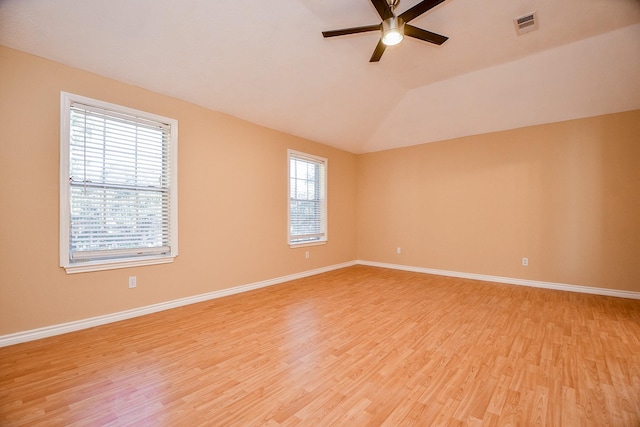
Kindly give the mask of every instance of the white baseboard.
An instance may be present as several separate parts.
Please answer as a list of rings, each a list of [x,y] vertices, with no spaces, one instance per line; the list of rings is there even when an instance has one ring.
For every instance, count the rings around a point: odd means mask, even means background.
[[[236,294],[310,276],[359,264],[369,266],[446,276],[517,285],[575,292],[634,299],[640,299],[640,292],[608,289],[530,280],[443,270],[369,261],[359,260],[329,266],[253,283],[211,292],[115,313],[11,334],[0,336],[0,347],[12,345],[49,337],[111,323],[191,304]]]
[[[0,347],[2,347],[49,337],[102,325],[187,305],[227,296],[282,283],[330,271],[355,265],[357,261],[351,261],[342,264],[338,264],[253,283],[174,300],[124,311],[56,325],[0,336]]]
[[[385,268],[437,275],[454,277],[509,284],[541,288],[599,295],[633,299],[640,299],[640,292],[609,289],[557,283],[505,277],[460,272],[427,268],[417,267],[395,264],[358,260],[356,264]]]

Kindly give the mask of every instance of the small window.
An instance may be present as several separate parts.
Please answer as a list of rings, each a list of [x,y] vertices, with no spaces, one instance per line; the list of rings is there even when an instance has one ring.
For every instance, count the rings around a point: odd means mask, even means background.
[[[289,150],[288,153],[289,165],[289,242],[290,246],[309,244],[319,244],[327,241],[327,207],[326,196],[327,180],[326,176],[327,159]]]
[[[143,112],[63,92],[61,96],[60,247],[60,264],[70,273],[171,262],[177,255],[177,121]]]

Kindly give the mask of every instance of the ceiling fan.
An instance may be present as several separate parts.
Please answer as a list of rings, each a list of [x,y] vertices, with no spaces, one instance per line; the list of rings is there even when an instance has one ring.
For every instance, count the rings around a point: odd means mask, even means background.
[[[322,32],[325,38],[372,31],[381,31],[381,37],[369,61],[370,62],[378,62],[384,52],[386,47],[400,43],[403,39],[405,35],[439,45],[443,44],[448,38],[448,37],[418,28],[409,24],[409,22],[424,13],[446,0],[424,0],[396,17],[394,11],[400,0],[370,0],[382,19],[380,24],[356,27]]]

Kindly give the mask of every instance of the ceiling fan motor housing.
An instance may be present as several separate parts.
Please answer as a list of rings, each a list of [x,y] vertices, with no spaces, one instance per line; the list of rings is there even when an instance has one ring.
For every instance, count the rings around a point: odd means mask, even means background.
[[[393,17],[386,19],[382,22],[382,42],[389,46],[397,44],[403,39],[404,35],[404,24],[403,20],[399,17],[393,16]]]

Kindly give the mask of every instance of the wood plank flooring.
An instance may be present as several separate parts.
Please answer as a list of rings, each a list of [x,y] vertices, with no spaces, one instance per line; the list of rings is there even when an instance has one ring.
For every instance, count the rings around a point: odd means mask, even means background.
[[[0,426],[134,425],[139,426],[226,425],[377,426],[417,425],[422,426],[640,426],[640,301],[522,287],[360,266],[356,266],[275,286],[38,341],[0,348]]]

